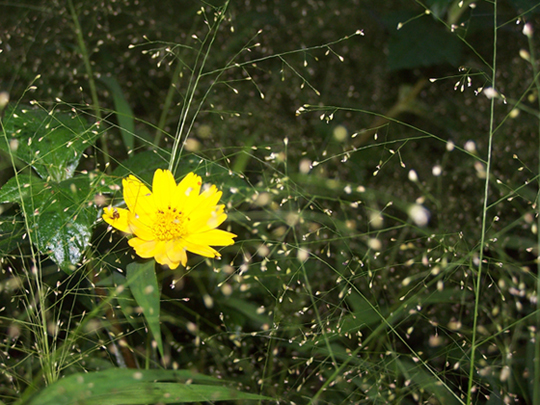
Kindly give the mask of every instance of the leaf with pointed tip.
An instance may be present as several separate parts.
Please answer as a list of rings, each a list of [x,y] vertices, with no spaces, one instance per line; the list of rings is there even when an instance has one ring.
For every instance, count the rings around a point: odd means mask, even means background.
[[[134,120],[134,115],[132,110],[124,95],[123,91],[115,77],[108,77],[104,76],[99,79],[106,84],[112,93],[116,111],[116,116],[118,124],[125,147],[129,151],[133,150],[134,146],[134,133],[135,129]]]

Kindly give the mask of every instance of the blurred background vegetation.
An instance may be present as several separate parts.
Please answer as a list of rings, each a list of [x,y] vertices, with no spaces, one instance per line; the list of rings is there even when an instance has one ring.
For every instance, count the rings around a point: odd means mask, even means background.
[[[220,26],[212,25],[224,2],[119,0],[97,1],[36,1],[0,4],[0,90],[9,92],[11,103],[80,114],[89,122],[100,121],[102,134],[81,162],[77,172],[97,170],[119,176],[132,172],[149,181],[155,167],[165,167],[189,94],[192,75],[209,49],[187,116],[188,124],[193,119],[179,164],[179,177],[193,167],[212,172],[199,162],[215,162],[223,172],[241,174],[233,179],[218,173],[215,182],[224,189],[231,230],[239,235],[237,244],[223,250],[223,260],[212,262],[192,257],[186,271],[157,270],[162,293],[161,321],[168,367],[187,368],[235,382],[241,390],[266,394],[281,403],[380,403],[466,403],[475,302],[479,299],[477,350],[472,396],[474,403],[532,403],[536,289],[536,227],[538,159],[538,94],[535,86],[537,33],[530,43],[522,31],[525,22],[540,28],[540,5],[534,0],[497,0],[497,98],[493,115],[483,89],[492,86],[494,37],[493,1],[389,0],[230,1]],[[63,305],[54,313],[65,329],[98,301],[91,273],[98,272],[106,287],[132,258],[124,239],[96,223],[86,258],[73,275],[57,271],[57,263],[42,257],[45,284],[61,285]],[[24,318],[25,309],[17,302],[25,283],[13,286],[12,277],[24,267],[28,247],[5,242],[2,246],[3,355],[0,394],[6,403],[14,402],[29,384],[41,385],[30,334],[10,329],[11,321]],[[113,326],[103,321],[98,329],[73,343],[74,360],[64,364],[61,375],[122,365],[110,350],[96,349],[114,344]],[[163,367],[139,319],[119,310],[117,316],[137,367]],[[495,127],[481,297],[476,294],[490,120],[493,116]],[[0,153],[0,186],[13,177],[13,168],[5,152]],[[17,213],[17,205],[7,205],[3,215]],[[217,29],[210,48],[209,27]],[[58,299],[51,293],[51,308]]]

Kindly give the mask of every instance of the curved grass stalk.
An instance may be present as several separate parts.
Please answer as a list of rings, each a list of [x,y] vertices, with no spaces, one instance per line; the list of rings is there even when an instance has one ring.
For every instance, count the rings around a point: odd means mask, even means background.
[[[187,137],[187,132],[185,137],[184,132],[189,112],[205,66],[214,42],[216,38],[219,27],[225,18],[225,14],[228,4],[228,0],[216,13],[217,18],[213,26],[211,26],[209,31],[202,43],[196,58],[192,74],[191,74],[188,86],[186,101],[183,105],[173,145],[170,159],[168,169],[174,173],[178,162],[175,161],[180,158],[183,148],[184,143],[182,139]],[[200,63],[198,62],[204,49],[204,54]]]
[[[486,177],[485,182],[482,215],[481,238],[479,246],[479,261],[476,280],[474,309],[469,372],[466,404],[470,405],[472,400],[472,391],[475,374],[475,360],[476,350],[478,346],[477,335],[477,328],[483,268],[484,251],[486,236],[488,201],[491,171],[492,157],[492,149],[494,130],[494,112],[496,97],[492,97],[490,107],[489,135],[488,140],[488,147],[486,163]],[[492,88],[496,90],[496,79],[497,67],[496,63],[497,57],[497,35],[498,31],[497,22],[497,0],[493,0],[493,21],[494,25],[493,32],[493,44],[492,77],[491,84]]]
[[[354,36],[364,36],[363,32],[359,30],[352,34],[330,42],[320,45],[294,50],[237,63],[235,61],[240,54],[250,45],[244,46],[240,51],[233,55],[223,67],[204,72],[204,68],[214,41],[216,37],[218,28],[223,21],[229,2],[227,1],[216,13],[218,17],[216,21],[203,41],[196,59],[188,85],[187,95],[182,110],[173,144],[170,161],[169,168],[173,173],[176,172],[185,142],[203,105],[216,84],[226,84],[228,83],[220,81],[221,76],[226,72],[234,68],[243,68],[264,61],[277,58],[297,76],[301,78],[308,87],[318,95],[321,94],[309,82],[304,76],[290,65],[284,58],[286,56],[301,53],[306,53],[314,50],[327,49],[331,49],[330,46],[337,44],[349,39]],[[194,97],[200,81],[204,77],[211,76],[215,75],[209,87],[203,95],[188,124],[188,117]],[[248,42],[248,44],[252,41],[262,32],[258,31]],[[255,83],[253,83],[263,99],[264,95]],[[204,50],[203,58],[199,65],[199,60]]]

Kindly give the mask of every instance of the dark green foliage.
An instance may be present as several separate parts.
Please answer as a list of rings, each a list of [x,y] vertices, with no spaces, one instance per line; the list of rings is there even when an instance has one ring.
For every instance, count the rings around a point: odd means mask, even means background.
[[[33,168],[40,178],[33,175],[23,174],[13,177],[0,189],[0,203],[18,203],[25,218],[29,233],[28,240],[35,244],[39,251],[50,256],[64,271],[71,272],[82,259],[90,241],[94,224],[97,218],[97,211],[93,203],[94,197],[89,174],[73,177],[84,151],[93,145],[99,133],[79,116],[18,107],[7,111],[2,121],[2,127],[5,136],[0,144],[0,148],[11,155],[18,166],[19,160]],[[9,253],[14,247],[14,241],[22,235],[18,232],[8,237],[13,242],[8,244],[4,253]],[[2,223],[9,222],[8,218],[2,219]]]
[[[522,49],[538,55],[539,8],[535,1],[308,1],[162,2],[140,1],[73,2],[95,78],[99,114],[87,109],[94,101],[68,6],[42,0],[37,7],[7,5],[9,19],[1,14],[3,56],[14,63],[0,65],[0,77],[14,77],[1,85],[11,93],[12,104],[39,100],[47,108],[8,108],[2,120],[0,175],[0,234],[1,298],[7,303],[2,320],[4,354],[1,400],[8,404],[32,398],[30,404],[80,400],[80,378],[95,383],[89,403],[167,403],[164,392],[183,396],[175,402],[261,399],[246,393],[261,393],[280,403],[447,404],[468,404],[531,403],[540,392],[534,381],[537,330],[538,184],[538,62],[525,61]],[[238,235],[235,245],[220,249],[221,261],[189,255],[188,267],[174,271],[139,260],[120,232],[111,232],[98,218],[103,205],[122,206],[122,179],[132,173],[150,186],[155,169],[172,167],[176,180],[193,171],[222,190],[229,217],[222,227]],[[132,372],[120,369],[130,359],[144,377],[131,392]],[[494,134],[487,195],[485,189],[491,123]],[[178,366],[216,378],[169,372]],[[522,30],[527,21],[536,29],[530,44]],[[496,70],[491,66],[496,26],[498,55]],[[495,79],[498,98],[484,96]],[[223,381],[232,381],[239,391],[231,391]],[[184,378],[193,378],[194,391]]]
[[[450,32],[432,17],[427,15],[420,18],[408,11],[392,13],[387,19],[387,26],[391,34],[388,46],[388,67],[392,70],[422,68],[440,65],[448,65],[456,68],[462,61],[462,43],[458,37]],[[396,29],[400,23],[404,25]]]
[[[164,370],[144,370],[111,369],[100,372],[83,373],[72,375],[50,386],[33,399],[29,400],[28,405],[78,405],[89,404],[104,405],[158,403],[190,403],[204,401],[253,400],[264,400],[264,396],[245,393],[221,386],[220,380],[196,374],[187,370],[168,371]]]
[[[81,261],[90,241],[94,224],[97,218],[97,211],[93,204],[94,196],[89,178],[85,176],[79,176],[57,183],[52,181],[46,182],[32,175],[21,175],[8,181],[0,190],[0,201],[4,203],[18,203],[27,220],[26,224],[30,233],[28,237],[42,253],[48,255],[65,271],[72,272]],[[21,237],[20,233],[11,236],[12,241]],[[14,247],[12,242],[7,249]],[[10,253],[6,249],[3,254]]]
[[[163,343],[161,338],[160,325],[160,293],[155,272],[155,262],[152,260],[148,260],[141,263],[133,262],[126,267],[126,283],[137,304],[141,309],[150,330],[159,350],[160,355],[163,356]]]
[[[100,134],[96,126],[90,126],[81,115],[71,115],[38,109],[18,106],[7,110],[2,120],[3,130],[6,136],[0,143],[0,149],[7,153],[11,153],[13,156],[32,167],[41,178],[58,182],[72,178],[85,149],[91,147]]]

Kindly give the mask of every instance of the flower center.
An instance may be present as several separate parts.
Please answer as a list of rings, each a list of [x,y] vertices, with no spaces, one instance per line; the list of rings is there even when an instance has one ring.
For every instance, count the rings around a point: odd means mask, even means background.
[[[165,211],[159,210],[157,211],[156,220],[153,227],[154,234],[158,240],[163,241],[171,240],[183,237],[185,233],[184,223],[185,219],[183,214],[175,208],[168,207]]]

